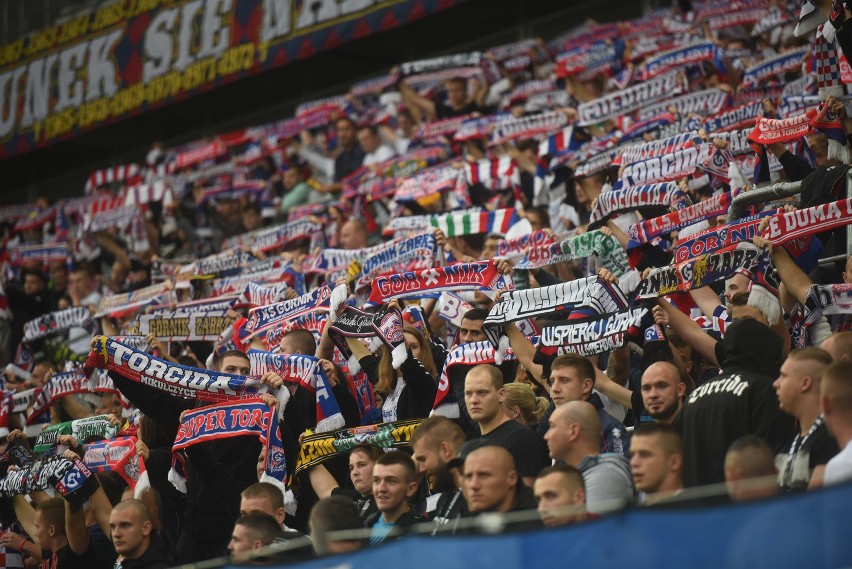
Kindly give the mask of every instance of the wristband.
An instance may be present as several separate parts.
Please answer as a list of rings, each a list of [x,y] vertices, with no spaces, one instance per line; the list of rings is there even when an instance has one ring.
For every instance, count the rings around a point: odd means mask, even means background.
[[[25,544],[26,546],[27,541],[25,538],[21,538],[17,548],[19,552],[20,551],[23,552],[24,550]]]

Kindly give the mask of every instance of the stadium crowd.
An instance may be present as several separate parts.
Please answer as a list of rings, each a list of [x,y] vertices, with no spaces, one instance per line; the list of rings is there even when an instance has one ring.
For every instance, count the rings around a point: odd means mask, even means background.
[[[0,208],[3,235],[2,356],[5,369],[0,416],[0,553],[5,567],[161,568],[218,557],[278,563],[375,546],[409,532],[462,535],[483,530],[480,513],[507,513],[500,532],[580,523],[630,507],[684,508],[808,491],[852,479],[852,263],[846,257],[852,203],[847,194],[850,120],[845,98],[852,29],[843,1],[755,0],[683,1],[628,22],[580,24],[552,40],[529,39],[483,51],[398,63],[387,75],[355,85],[347,94],[305,103],[288,119],[170,148],[155,143],[143,162],[92,172],[82,197]],[[759,183],[799,182],[794,197],[766,196]]]

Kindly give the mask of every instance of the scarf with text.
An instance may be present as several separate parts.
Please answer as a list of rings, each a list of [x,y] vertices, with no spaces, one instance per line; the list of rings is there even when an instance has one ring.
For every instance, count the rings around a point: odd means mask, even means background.
[[[439,215],[433,215],[430,220],[430,226],[440,228],[446,237],[450,237],[483,233],[491,234],[492,233],[505,234],[520,218],[516,210],[512,208],[489,211],[484,211],[477,213],[466,212],[462,213],[453,212]]]
[[[443,192],[452,191],[466,186],[464,171],[451,164],[440,164],[433,167],[424,169],[412,176],[403,179],[397,187],[393,200],[402,203],[415,201],[420,202],[424,200],[428,203],[439,198]],[[421,229],[429,226],[429,216],[417,216],[426,219],[426,225],[419,224],[409,229]],[[395,229],[405,228],[405,217],[395,217],[391,222],[399,220],[403,224]]]
[[[487,341],[464,344],[457,346],[450,350],[439,378],[438,387],[432,413],[454,419],[460,418],[459,401],[452,385],[458,381],[463,381],[463,377],[459,377],[459,373],[454,373],[456,368],[460,368],[465,372],[467,368],[482,364],[494,364],[497,350]],[[514,353],[508,348],[501,356],[504,361],[515,359]]]
[[[677,72],[660,76],[616,92],[610,93],[594,100],[580,104],[578,108],[579,124],[583,126],[606,121],[637,110],[662,99],[681,92],[684,82],[682,74]]]
[[[769,223],[762,236],[774,245],[780,245],[796,239],[832,230],[852,223],[852,198],[844,199],[790,212],[780,212],[769,218]]]
[[[637,120],[644,121],[670,112],[672,108],[681,116],[696,114],[703,116],[717,115],[730,103],[730,95],[718,89],[708,89],[692,93],[685,94],[668,101],[663,101],[642,109],[636,113]]]
[[[98,485],[94,477],[82,460],[76,457],[71,461],[62,456],[55,456],[36,458],[30,451],[19,445],[13,445],[0,459],[0,470],[7,470],[6,475],[0,482],[0,497],[7,498],[53,488],[67,501],[79,507],[97,490]],[[17,470],[5,469],[10,463],[19,466]]]
[[[673,265],[653,269],[649,275],[639,283],[636,293],[638,299],[650,299],[676,292],[684,292],[730,278],[742,271],[753,276],[760,268],[768,266],[768,254],[754,248],[740,248],[731,250],[708,254]]]
[[[328,309],[332,291],[327,285],[323,286],[297,298],[283,301],[272,305],[255,307],[249,311],[248,320],[240,333],[240,340],[244,341],[253,336],[279,326],[285,322],[315,311]]]
[[[847,143],[844,128],[839,118],[831,113],[826,103],[821,103],[819,107],[810,109],[802,114],[783,119],[759,118],[748,138],[755,152],[762,156],[766,155],[765,146],[774,143],[786,143],[796,141],[813,132],[818,131],[826,134],[829,144],[829,158],[836,158],[845,161],[848,153],[844,150]]]
[[[468,53],[456,54],[406,62],[399,65],[397,71],[400,77],[408,77],[416,75],[430,74],[443,71],[452,71],[458,68],[471,67],[481,67],[488,78],[489,82],[496,82],[500,77],[495,63],[486,57],[484,53],[477,51]]]
[[[94,317],[99,318],[106,315],[116,313],[124,313],[141,308],[149,304],[161,303],[163,297],[171,293],[173,286],[170,280],[165,282],[152,285],[126,293],[103,297],[98,307],[98,310]]]
[[[93,368],[109,370],[129,380],[158,389],[165,392],[191,399],[214,402],[229,401],[254,397],[266,390],[258,378],[248,377],[202,369],[172,363],[135,349],[103,336],[98,336],[95,340],[95,345],[84,366],[84,373],[90,373]]]
[[[512,116],[505,113],[498,113],[494,115],[471,117],[467,117],[453,136],[453,141],[458,142],[462,142],[481,139],[487,139],[490,135],[495,124],[506,119],[507,116]]]
[[[464,115],[456,117],[451,117],[422,124],[415,132],[413,138],[417,139],[425,143],[442,142],[445,137],[451,137],[463,127],[464,123],[471,119],[471,115]]]
[[[356,290],[369,285],[380,274],[401,272],[428,268],[434,265],[438,257],[438,248],[434,233],[428,232],[393,242],[382,249],[365,256],[355,286]]]
[[[83,457],[83,461],[90,470],[97,473],[116,472],[127,484],[133,491],[135,499],[139,499],[150,486],[149,476],[143,458],[137,454],[136,445],[138,440],[136,436],[127,436],[111,440],[95,442],[87,444]]]
[[[157,339],[172,341],[215,341],[223,331],[233,324],[234,319],[227,315],[227,310],[209,311],[199,311],[187,312],[178,310],[173,312],[142,315],[138,316],[139,334],[146,336],[152,333]]]
[[[552,348],[561,348],[566,352],[575,353],[584,356],[599,354],[623,346],[627,337],[641,335],[643,319],[651,312],[644,306],[577,320],[573,320],[568,323],[547,325],[542,328],[540,340],[541,346]]]
[[[613,272],[619,278],[630,270],[627,253],[614,236],[605,236],[600,230],[596,229],[564,240],[560,242],[549,245],[531,247],[523,259],[515,265],[515,269],[534,269],[553,264],[567,262],[591,257],[595,257],[601,266]]]
[[[234,248],[265,252],[276,248],[285,246],[296,240],[309,238],[314,232],[322,230],[321,224],[305,219],[284,223],[276,226],[265,228],[242,234],[226,239],[222,245],[223,250]]]
[[[698,168],[702,166],[710,154],[710,144],[701,144],[680,150],[670,154],[665,154],[642,161],[633,163],[625,167],[620,176],[623,188],[654,183],[674,181],[694,174]]]
[[[472,290],[510,290],[514,288],[511,279],[499,273],[494,260],[465,263],[461,263],[444,267],[377,277],[374,281],[369,301],[377,304],[386,303],[391,300],[430,293],[439,293],[445,291]]]
[[[636,247],[643,243],[648,243],[661,236],[705,220],[721,216],[726,214],[732,200],[739,192],[735,189],[715,196],[687,207],[656,218],[644,220],[630,227],[628,249]]]
[[[239,297],[230,302],[232,308],[253,308],[277,303],[286,299],[286,291],[291,287],[285,282],[276,283],[268,286],[251,282]]]
[[[762,102],[758,101],[746,103],[724,112],[717,114],[706,119],[703,123],[703,128],[709,133],[715,134],[720,131],[724,131],[745,128],[754,125],[763,114],[763,109]]]
[[[743,242],[749,242],[758,234],[757,230],[762,218],[775,214],[771,211],[754,216],[747,217],[719,227],[709,229],[692,236],[687,240],[678,242],[674,249],[674,262],[679,263],[702,255],[732,248]]]
[[[693,145],[700,144],[701,140],[698,136],[698,132],[694,132],[685,133],[659,140],[655,140],[637,144],[628,147],[621,152],[620,157],[620,164],[624,166],[679,151]]]
[[[92,333],[96,330],[96,325],[88,308],[83,305],[45,314],[29,321],[24,324],[24,340],[28,342],[38,339],[75,327],[81,327]]]
[[[8,250],[10,262],[13,266],[29,265],[37,261],[43,265],[58,262],[65,262],[69,256],[68,243],[48,243],[41,245],[33,245],[10,247]]]
[[[250,283],[263,284],[275,283],[288,280],[288,273],[279,269],[273,269],[257,273],[243,274],[215,279],[209,296],[214,298],[224,296],[235,296],[241,294]]]
[[[600,40],[571,50],[560,54],[556,60],[556,77],[565,78],[581,75],[580,79],[585,81],[602,73],[609,73],[620,68],[624,49],[624,41],[616,42]]]
[[[614,214],[634,211],[641,208],[650,206],[667,207],[673,210],[678,210],[690,206],[691,202],[686,194],[675,183],[658,183],[645,186],[636,186],[620,190],[613,190],[601,193],[596,202],[590,217],[589,229],[596,229],[603,225]]]
[[[301,355],[276,354],[252,349],[247,352],[251,365],[251,375],[261,376],[269,372],[275,372],[287,383],[301,387],[315,396],[316,404],[316,430],[321,433],[344,427],[344,420],[328,379],[317,358],[311,356]],[[283,417],[284,407],[283,406],[280,412]]]
[[[356,372],[360,370],[360,366],[354,357],[347,343],[347,338],[374,338],[370,346],[371,351],[375,352],[382,343],[391,350],[393,368],[397,370],[408,357],[403,334],[403,322],[401,313],[394,309],[380,310],[376,312],[367,312],[348,306],[329,327],[329,335],[343,355],[349,362],[350,369]]]
[[[207,279],[211,278],[228,276],[239,273],[246,266],[257,259],[249,253],[229,249],[215,255],[201,259],[190,265],[187,271],[181,271],[181,275],[189,273],[189,279],[198,278]]]
[[[278,414],[268,405],[258,398],[242,401],[208,406],[188,411],[183,416],[173,446],[173,452],[177,452],[199,443],[241,436],[257,436],[266,447],[263,472],[260,481],[272,483],[284,492],[288,480],[284,447],[281,437]]]
[[[97,439],[111,439],[119,432],[120,428],[109,421],[107,415],[98,415],[51,425],[47,427],[37,436],[33,450],[39,454],[59,445],[59,436],[64,435],[73,436],[79,444],[85,444]]]
[[[414,430],[424,419],[411,419],[400,421],[341,429],[333,432],[323,433],[307,434],[302,440],[294,472],[294,477],[303,471],[341,454],[349,452],[356,447],[369,446],[385,449],[397,448],[410,445],[411,438]]]
[[[48,410],[53,403],[66,396],[87,393],[119,393],[112,381],[107,374],[97,373],[87,375],[80,370],[54,374],[43,387],[37,388],[32,402],[33,406],[31,411],[26,420],[26,424],[33,424],[41,414]]]
[[[809,48],[804,48],[798,50],[781,54],[760,62],[745,71],[742,78],[743,84],[747,87],[760,84],[773,77],[785,74],[792,71],[800,71],[804,60],[809,54]]]
[[[551,235],[541,230],[538,230],[515,239],[509,240],[501,240],[497,245],[497,257],[512,259],[516,259],[524,256],[525,252],[531,247],[547,246],[555,243]]]
[[[716,45],[710,41],[706,41],[672,49],[648,58],[639,73],[639,80],[647,80],[682,67],[699,64],[705,61],[718,62],[717,67],[722,69],[721,56]]]
[[[494,125],[489,142],[491,146],[499,145],[515,140],[537,138],[544,134],[563,128],[568,122],[567,116],[561,112],[553,111],[547,111],[542,113],[519,117],[510,116]]]

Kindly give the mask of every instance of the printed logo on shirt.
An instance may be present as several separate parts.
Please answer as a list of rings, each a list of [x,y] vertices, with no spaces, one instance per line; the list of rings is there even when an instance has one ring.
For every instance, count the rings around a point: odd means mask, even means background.
[[[688,402],[692,403],[708,394],[724,392],[731,393],[738,397],[741,396],[749,385],[748,382],[744,381],[738,374],[731,377],[708,382],[696,389],[690,396]]]

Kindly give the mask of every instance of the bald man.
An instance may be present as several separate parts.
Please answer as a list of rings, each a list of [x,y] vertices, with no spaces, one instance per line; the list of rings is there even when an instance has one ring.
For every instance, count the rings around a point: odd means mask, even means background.
[[[725,456],[724,470],[726,486],[731,500],[735,502],[754,500],[773,496],[778,493],[778,488],[773,479],[777,474],[772,449],[759,437],[752,435],[748,435],[736,440],[730,447]]]
[[[368,247],[368,230],[366,222],[361,219],[350,219],[344,223],[341,229],[339,242],[342,249],[349,250],[354,250]]]
[[[600,453],[600,437],[601,427],[596,409],[590,403],[583,401],[571,401],[556,408],[549,420],[549,428],[545,436],[551,458],[575,467],[583,474],[586,490],[586,500],[588,512],[601,513],[617,510],[633,502],[634,495],[632,478],[628,460],[623,456],[613,453]]]
[[[531,490],[521,482],[511,453],[503,447],[493,444],[488,444],[475,449],[465,456],[463,470],[463,490],[467,501],[470,514],[475,515],[485,512],[496,512],[505,513],[532,509],[536,507]],[[524,524],[524,527],[540,527],[540,523]],[[512,529],[520,529],[514,525]]]
[[[172,566],[172,560],[159,536],[153,530],[151,515],[147,506],[139,500],[129,499],[118,503],[111,512],[109,522],[112,540],[116,552],[123,558],[124,562],[132,561],[132,566],[147,569],[163,569]]]
[[[825,466],[839,451],[837,443],[827,430],[822,411],[820,396],[820,386],[824,370],[833,362],[831,356],[821,348],[809,347],[791,351],[781,367],[779,376],[773,384],[775,388],[781,410],[795,418],[799,428],[786,445],[789,451],[780,455],[779,470],[779,486],[784,493],[797,491],[810,490],[821,487]]]
[[[824,485],[828,486],[845,482],[852,480],[852,362],[846,360],[833,362],[824,372],[821,384],[821,400],[824,413],[825,423],[830,433],[835,437],[841,451],[827,463],[824,475]]]
[[[640,422],[660,422],[670,424],[674,423],[682,410],[686,386],[677,367],[671,363],[660,361],[652,364],[646,369],[641,378],[641,388],[639,394],[613,381],[603,372],[596,370],[595,388],[617,402],[633,410],[635,416],[640,417]]]

